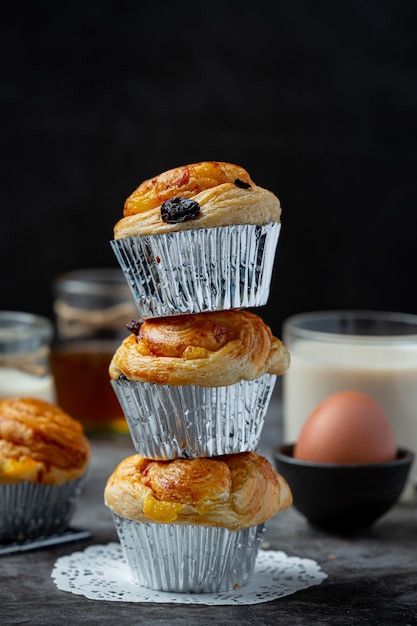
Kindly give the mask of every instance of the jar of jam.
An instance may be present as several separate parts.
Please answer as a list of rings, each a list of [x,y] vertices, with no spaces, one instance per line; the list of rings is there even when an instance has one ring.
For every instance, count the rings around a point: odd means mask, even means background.
[[[57,393],[58,404],[73,417],[83,423],[86,432],[128,432],[128,428],[121,408],[110,384],[108,368],[114,352],[128,332],[125,325],[138,315],[130,289],[120,269],[106,268],[76,270],[57,276],[53,283],[54,301],[54,308],[56,316],[57,338],[53,348],[51,361]]]

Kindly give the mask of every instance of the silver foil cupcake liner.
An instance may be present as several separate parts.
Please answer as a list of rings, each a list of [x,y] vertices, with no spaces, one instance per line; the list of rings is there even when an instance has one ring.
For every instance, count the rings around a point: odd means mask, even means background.
[[[62,485],[46,485],[28,482],[24,482],[7,485],[0,485],[0,542],[6,543],[11,541],[18,542],[63,532],[67,529],[75,508],[85,478],[84,476],[75,480],[66,482]]]
[[[146,458],[168,460],[168,459],[206,457],[257,450],[266,414],[276,381],[276,375],[265,374],[259,378],[251,381],[244,381],[228,386],[210,388],[193,386],[175,386],[136,382],[123,378],[111,382],[128,424],[133,444],[137,453]]]
[[[152,235],[130,237],[111,241],[111,245],[133,294],[140,316],[144,318],[209,311],[265,306],[269,297],[270,285],[281,223],[270,223],[266,225],[237,225],[205,229],[200,229]]]
[[[238,531],[231,531],[225,528],[197,526],[186,526],[171,524],[139,523],[120,517],[112,513],[120,543],[131,571],[133,580],[142,586],[156,590],[183,593],[210,593],[238,589],[250,578],[253,573],[264,530],[264,524]]]

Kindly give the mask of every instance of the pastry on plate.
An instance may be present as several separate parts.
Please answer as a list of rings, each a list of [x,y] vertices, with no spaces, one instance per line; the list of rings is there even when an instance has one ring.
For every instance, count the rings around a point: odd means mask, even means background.
[[[106,506],[112,511],[119,538],[135,580],[142,585],[160,590],[184,592],[211,592],[234,589],[242,585],[252,574],[266,522],[277,513],[291,505],[293,496],[285,479],[274,471],[268,460],[253,452],[248,452],[211,458],[179,459],[172,461],[153,461],[137,455],[130,456],[121,462],[107,481],[104,494]]]
[[[7,398],[0,401],[0,542],[20,541],[54,533],[63,532],[67,527],[76,505],[88,467],[91,453],[90,445],[84,434],[82,425],[56,405],[36,398]]]
[[[281,206],[277,197],[270,191],[255,184],[245,169],[235,164],[212,161],[206,161],[174,168],[141,183],[125,202],[123,216],[115,225],[112,247],[133,293],[140,314],[143,318],[235,308],[263,306],[267,302],[281,223]]]
[[[248,311],[233,310],[181,315],[132,322],[129,327],[133,332],[125,338],[114,354],[109,369],[111,382],[127,420],[136,451],[146,457],[166,459],[180,457],[188,458],[240,452],[257,449],[265,416],[277,377],[287,370],[290,358],[287,349],[258,315]]]

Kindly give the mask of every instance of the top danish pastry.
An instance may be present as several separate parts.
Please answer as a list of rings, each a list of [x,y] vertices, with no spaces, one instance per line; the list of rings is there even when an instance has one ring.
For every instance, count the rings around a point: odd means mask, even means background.
[[[90,445],[84,434],[82,425],[67,414],[58,406],[36,398],[8,398],[0,401],[0,484],[11,484],[23,481],[54,485],[58,485],[77,478],[85,473],[90,457]]]
[[[115,239],[141,235],[157,234],[175,231],[243,224],[264,224],[280,221],[281,207],[278,198],[271,192],[255,184],[246,170],[238,165],[214,161],[205,161],[171,169],[143,182],[139,186],[126,200],[122,219],[115,224],[114,233]]]

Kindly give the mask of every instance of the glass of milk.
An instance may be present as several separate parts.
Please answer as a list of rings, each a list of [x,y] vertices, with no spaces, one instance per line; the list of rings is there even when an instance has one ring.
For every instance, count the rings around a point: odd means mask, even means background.
[[[369,394],[382,406],[391,420],[399,447],[407,447],[417,453],[417,316],[403,313],[372,311],[323,311],[298,314],[287,319],[283,326],[283,340],[291,355],[291,366],[283,377],[283,418],[284,438],[286,442],[295,442],[306,419],[318,404],[330,394],[343,390],[356,390]],[[417,486],[416,462],[410,476],[413,484]]]
[[[55,386],[50,366],[50,347],[54,333],[53,324],[48,319],[31,313],[11,311],[0,311],[0,398],[17,397],[36,397],[54,403],[56,402]]]

